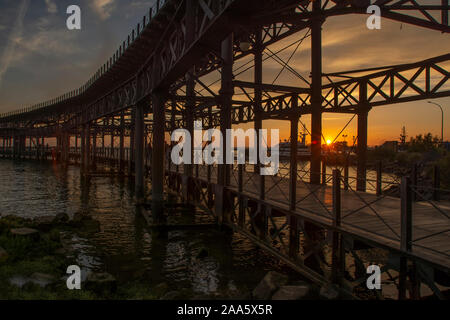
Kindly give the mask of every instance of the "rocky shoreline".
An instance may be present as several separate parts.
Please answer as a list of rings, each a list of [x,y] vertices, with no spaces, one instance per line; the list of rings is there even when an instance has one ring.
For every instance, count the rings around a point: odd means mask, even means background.
[[[33,220],[27,220],[12,216],[0,218],[0,300],[13,299],[26,299],[39,300],[43,299],[60,300],[70,299],[93,300],[215,300],[296,300],[323,299],[335,299],[339,298],[339,293],[331,288],[320,288],[303,281],[290,281],[288,276],[272,271],[267,274],[253,290],[244,286],[238,286],[230,281],[226,290],[212,295],[208,294],[204,295],[193,292],[191,288],[171,288],[169,284],[165,282],[151,285],[147,282],[137,280],[125,282],[120,282],[112,275],[105,271],[97,272],[90,272],[83,277],[82,290],[69,290],[66,284],[67,276],[67,266],[76,265],[76,259],[71,247],[65,241],[64,234],[71,231],[90,233],[98,232],[100,227],[98,222],[86,216],[75,215],[70,219],[65,213],[50,217],[40,217]],[[196,259],[204,259],[209,256],[208,248],[199,251]]]

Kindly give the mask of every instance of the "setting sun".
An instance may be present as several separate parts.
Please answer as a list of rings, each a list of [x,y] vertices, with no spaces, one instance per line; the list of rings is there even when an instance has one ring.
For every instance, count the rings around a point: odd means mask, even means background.
[[[332,141],[328,139],[329,140],[326,140],[327,145],[331,145],[332,143]]]

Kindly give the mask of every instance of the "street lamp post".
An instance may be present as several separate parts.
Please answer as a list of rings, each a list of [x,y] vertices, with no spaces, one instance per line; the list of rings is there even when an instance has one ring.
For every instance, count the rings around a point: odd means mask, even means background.
[[[442,119],[441,134],[441,144],[443,144],[444,140],[444,112],[442,106],[434,102],[430,101],[427,102],[430,104],[432,104],[439,107],[441,111],[442,115]]]

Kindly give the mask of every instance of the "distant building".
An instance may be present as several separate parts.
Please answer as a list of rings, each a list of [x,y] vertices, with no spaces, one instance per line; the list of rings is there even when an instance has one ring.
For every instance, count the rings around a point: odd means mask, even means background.
[[[382,148],[384,148],[388,150],[390,150],[396,153],[399,151],[399,142],[397,141],[386,141],[382,146]]]
[[[348,150],[348,143],[346,141],[342,141],[340,142],[335,142],[333,146],[335,151],[342,153],[346,153]]]

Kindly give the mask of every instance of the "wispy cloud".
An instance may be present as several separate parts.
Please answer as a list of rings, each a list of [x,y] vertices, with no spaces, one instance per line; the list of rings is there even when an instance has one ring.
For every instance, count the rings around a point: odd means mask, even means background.
[[[56,13],[57,11],[57,7],[56,3],[52,0],[45,0],[46,5],[47,7],[47,11],[50,13]]]
[[[18,14],[13,28],[8,40],[8,42],[0,59],[0,87],[1,87],[4,74],[5,74],[9,67],[14,57],[15,49],[17,41],[19,41],[23,31],[23,26],[24,18],[28,9],[29,4],[29,0],[22,0],[20,5]]]
[[[114,11],[115,5],[114,0],[92,0],[91,3],[91,7],[96,14],[98,15],[101,20],[106,20],[111,16],[113,9]]]
[[[16,43],[17,48],[20,48],[20,53],[16,53],[11,60],[11,63],[18,64],[23,63],[24,59],[28,58],[45,57],[51,57],[56,58],[66,56],[70,56],[79,53],[80,49],[77,45],[76,39],[77,34],[72,32],[68,32],[65,30],[54,30],[48,31],[42,30],[30,36],[19,38]]]

